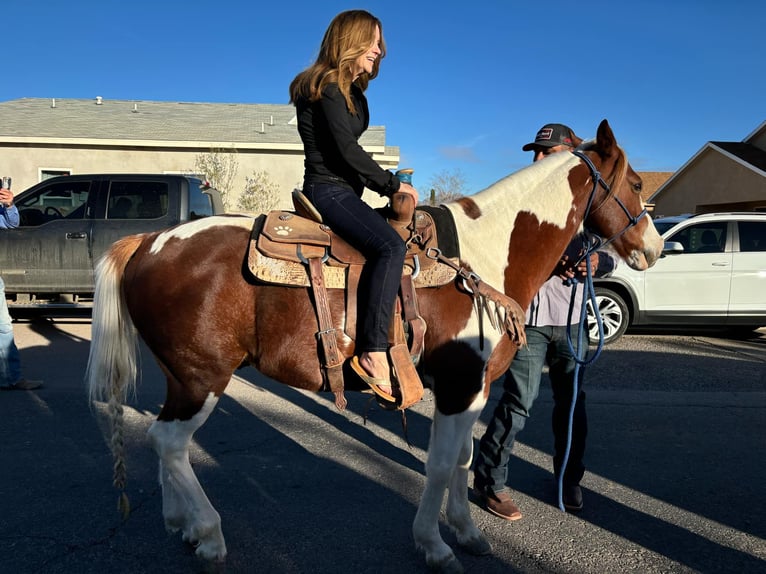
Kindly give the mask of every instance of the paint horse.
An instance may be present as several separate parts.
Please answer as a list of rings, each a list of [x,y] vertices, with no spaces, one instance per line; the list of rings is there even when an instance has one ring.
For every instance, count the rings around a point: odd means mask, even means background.
[[[141,336],[167,377],[167,399],[147,434],[159,457],[165,526],[171,531],[182,530],[184,540],[195,544],[197,556],[221,561],[227,553],[219,515],[209,501],[190,464],[188,454],[191,438],[209,417],[237,367],[248,361],[266,376],[298,388],[319,391],[323,385],[315,338],[317,324],[308,289],[262,284],[249,275],[243,263],[253,223],[252,218],[226,216],[201,219],[160,232],[131,236],[118,241],[98,264],[87,377],[91,401],[108,400],[111,417],[116,487],[125,488],[122,405],[134,387],[136,376],[136,332]],[[527,308],[574,235],[584,226],[611,240],[612,249],[632,267],[641,271],[654,263],[663,244],[640,198],[641,183],[604,119],[594,140],[582,144],[576,153],[560,152],[533,164],[481,191],[444,205],[454,219],[460,246],[460,265]],[[461,572],[461,565],[438,531],[439,513],[447,490],[446,519],[455,531],[459,545],[476,555],[491,552],[489,543],[472,521],[467,495],[468,474],[472,456],[472,429],[488,399],[490,383],[506,371],[517,349],[508,333],[482,328],[481,312],[458,280],[439,288],[418,289],[419,312],[428,324],[421,368],[434,393],[435,404],[426,464],[426,484],[413,524],[414,539],[430,567],[441,572]],[[344,293],[328,289],[332,315],[339,333],[343,332]],[[353,355],[353,341],[340,335],[337,343],[345,358]]]

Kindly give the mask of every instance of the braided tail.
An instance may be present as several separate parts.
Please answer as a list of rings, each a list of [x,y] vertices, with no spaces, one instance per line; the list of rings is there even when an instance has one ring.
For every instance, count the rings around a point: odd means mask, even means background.
[[[134,235],[118,240],[99,261],[96,267],[96,282],[92,318],[91,342],[86,374],[89,401],[92,406],[96,402],[106,402],[110,426],[109,444],[114,459],[113,474],[113,484],[120,492],[118,508],[124,519],[130,514],[130,505],[125,490],[127,476],[124,450],[124,411],[123,406],[128,394],[135,393],[136,371],[137,337],[122,291],[122,278],[126,266],[143,240],[144,235]]]

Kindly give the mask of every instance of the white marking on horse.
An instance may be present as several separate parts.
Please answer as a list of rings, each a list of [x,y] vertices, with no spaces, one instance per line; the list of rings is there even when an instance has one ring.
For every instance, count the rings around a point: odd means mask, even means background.
[[[171,531],[182,530],[184,540],[197,545],[196,554],[202,558],[220,560],[226,556],[226,545],[222,534],[220,516],[212,505],[198,481],[189,461],[189,444],[194,433],[202,426],[214,409],[219,399],[214,393],[210,393],[199,412],[188,420],[154,421],[147,433],[160,459],[159,478],[163,493],[163,512],[166,528]]]
[[[511,235],[513,231],[513,224],[520,212],[529,212],[536,216],[540,223],[546,222],[561,228],[565,227],[573,208],[573,195],[568,181],[569,173],[581,160],[569,153],[557,153],[533,164],[499,181],[471,198],[482,213],[477,219],[472,219],[465,214],[460,204],[454,202],[444,205],[453,213],[460,242],[461,256],[485,282],[496,287],[502,286],[505,268],[502,262],[507,262]]]
[[[482,317],[482,324],[480,328],[478,315],[474,311],[471,315],[467,323],[454,339],[467,345],[474,350],[477,355],[482,358],[485,364],[495,347],[504,336],[505,338],[505,333],[501,333],[490,325],[488,318],[486,316]],[[481,347],[482,336],[483,338],[483,350]]]
[[[149,253],[156,254],[160,252],[168,241],[174,238],[182,240],[188,239],[199,233],[215,227],[228,226],[238,227],[248,229],[252,228],[254,219],[252,217],[242,216],[238,217],[234,216],[213,216],[199,219],[168,230],[161,233],[154,239]]]

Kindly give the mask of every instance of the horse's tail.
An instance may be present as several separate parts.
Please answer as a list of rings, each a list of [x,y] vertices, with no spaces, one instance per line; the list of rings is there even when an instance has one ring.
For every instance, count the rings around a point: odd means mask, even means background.
[[[132,235],[117,241],[96,265],[95,290],[92,314],[91,342],[86,374],[89,400],[92,405],[96,401],[107,401],[111,433],[109,441],[114,460],[114,486],[121,491],[119,508],[125,517],[129,512],[129,503],[125,493],[126,473],[124,451],[124,431],[123,406],[128,394],[135,391],[137,340],[135,329],[127,308],[122,289],[122,279],[126,266],[143,240],[145,235]]]

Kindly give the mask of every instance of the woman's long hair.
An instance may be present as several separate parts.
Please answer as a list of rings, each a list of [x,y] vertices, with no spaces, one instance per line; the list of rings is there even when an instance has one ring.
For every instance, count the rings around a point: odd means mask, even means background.
[[[381,23],[376,17],[364,10],[350,10],[338,14],[330,24],[323,38],[318,56],[314,64],[297,75],[290,85],[290,102],[293,103],[302,97],[314,102],[321,98],[322,91],[328,83],[336,83],[345,99],[350,113],[356,114],[350,95],[351,84],[354,80],[352,70],[355,60],[369,50],[375,38],[376,26],[380,32],[380,57],[375,60],[371,74],[364,72],[354,81],[364,92],[367,88],[369,81],[377,76],[380,63],[386,52]]]

